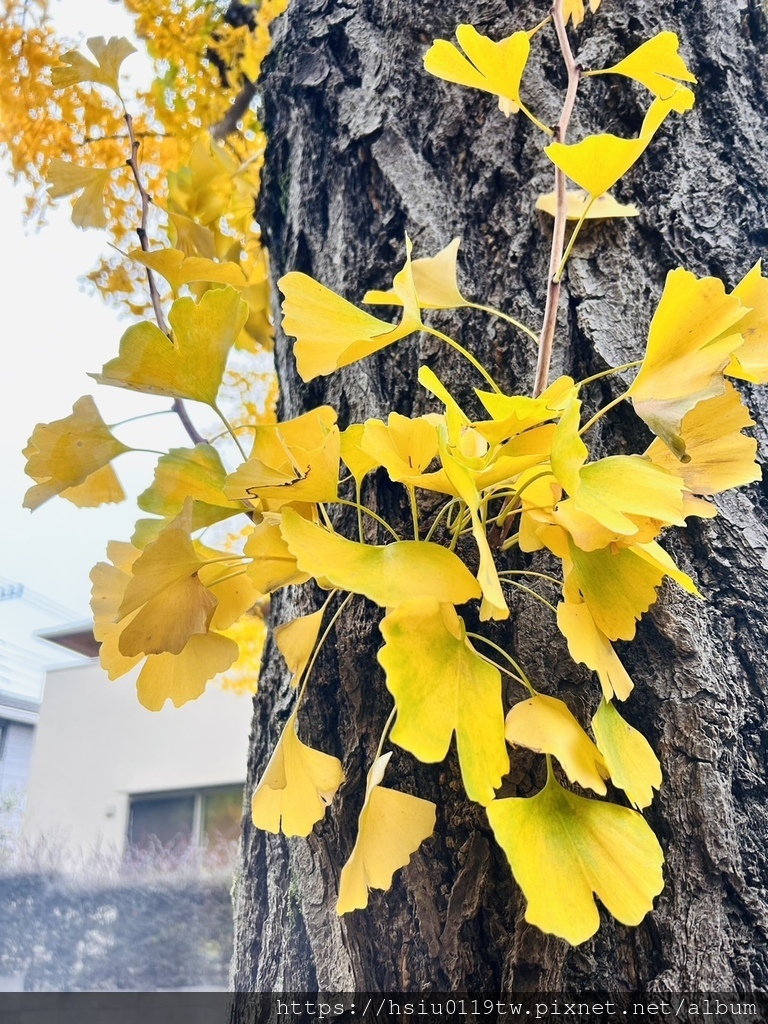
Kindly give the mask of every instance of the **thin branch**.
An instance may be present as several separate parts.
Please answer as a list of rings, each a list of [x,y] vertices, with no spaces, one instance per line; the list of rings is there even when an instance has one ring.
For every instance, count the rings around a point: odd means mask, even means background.
[[[124,107],[130,147],[130,156],[127,163],[131,169],[139,193],[141,206],[141,218],[137,233],[142,251],[149,252],[147,232],[148,217],[151,198],[142,180],[138,158],[138,154],[140,143],[135,134],[132,116]],[[148,266],[146,269],[148,288],[155,317],[158,327],[165,335],[170,337],[154,275]],[[195,445],[203,443],[205,439],[199,433],[192,422],[182,400],[177,398],[173,403],[172,409],[178,416],[186,432]]]
[[[256,85],[245,77],[242,88],[224,117],[212,127],[210,134],[215,141],[223,141],[230,135],[238,130],[238,124],[249,108],[252,101],[256,94]]]
[[[563,257],[567,212],[566,175],[556,166],[555,175],[556,213],[554,222],[548,281],[547,299],[539,347],[539,354],[533,392],[535,398],[545,390],[548,380],[561,286],[557,273]],[[565,0],[556,0],[551,11],[561,51],[568,75],[567,91],[560,117],[554,133],[555,142],[565,143],[567,130],[574,107],[581,71],[575,61],[566,30],[563,9]]]

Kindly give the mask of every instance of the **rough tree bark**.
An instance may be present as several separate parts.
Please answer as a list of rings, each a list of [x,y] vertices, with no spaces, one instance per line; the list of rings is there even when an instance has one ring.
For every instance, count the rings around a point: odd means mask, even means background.
[[[463,798],[454,751],[443,765],[422,766],[396,747],[397,786],[438,802],[438,827],[386,894],[373,894],[368,910],[337,919],[334,908],[340,869],[351,850],[368,767],[391,704],[375,654],[381,643],[374,606],[356,599],[318,667],[301,721],[302,738],[343,759],[348,781],[308,841],[265,835],[246,825],[242,874],[236,887],[237,948],[233,978],[237,990],[699,990],[744,991],[768,989],[768,835],[766,649],[768,642],[768,539],[765,490],[757,485],[719,500],[720,518],[667,534],[665,544],[700,584],[702,603],[666,584],[659,602],[621,653],[637,687],[622,711],[648,736],[664,764],[665,786],[647,816],[664,846],[666,888],[642,926],[629,930],[606,916],[596,939],[574,949],[524,923],[524,903],[481,810]],[[462,236],[461,281],[465,295],[489,301],[538,328],[543,311],[551,221],[532,209],[536,194],[552,189],[552,171],[533,128],[522,117],[505,120],[491,97],[434,80],[421,69],[426,44],[468,20],[497,39],[546,15],[544,4],[528,0],[472,0],[414,4],[409,0],[294,0],[279,26],[264,80],[264,114],[269,143],[261,214],[276,279],[291,268],[307,272],[357,302],[367,287],[386,287],[403,259],[405,230],[423,256]],[[580,377],[639,357],[667,270],[679,266],[735,284],[766,248],[768,29],[764,0],[608,0],[577,34],[577,52],[585,66],[606,66],[659,29],[674,29],[699,82],[694,112],[668,121],[641,163],[616,190],[620,198],[642,206],[638,220],[599,223],[584,230],[565,277],[552,370]],[[435,408],[416,381],[417,366],[426,361],[471,406],[471,387],[483,383],[432,339],[408,340],[329,378],[304,386],[296,375],[289,342],[278,336],[277,355],[283,417],[327,401],[339,410],[341,424],[394,411],[415,415]],[[493,635],[517,654],[536,683],[583,713],[593,708],[597,683],[569,660],[564,641],[535,606],[520,601]],[[466,313],[441,318],[487,365],[504,388],[530,390],[536,355],[526,338],[500,322]],[[648,95],[613,77],[584,81],[570,138],[595,129],[631,135],[640,123]],[[270,643],[255,708],[248,782],[258,780],[294,700],[284,665]],[[555,122],[565,79],[552,33],[544,33],[524,82],[524,96],[542,120]],[[604,434],[605,451],[643,450],[646,433],[629,409],[621,407]],[[537,759],[515,753],[505,794],[534,792],[543,780]],[[379,473],[364,492],[368,503],[394,519],[406,515],[400,496]],[[275,622],[318,607],[318,594],[289,590],[273,600]],[[768,395],[748,394],[764,461],[768,451]],[[603,404],[621,385],[592,385],[590,398]]]

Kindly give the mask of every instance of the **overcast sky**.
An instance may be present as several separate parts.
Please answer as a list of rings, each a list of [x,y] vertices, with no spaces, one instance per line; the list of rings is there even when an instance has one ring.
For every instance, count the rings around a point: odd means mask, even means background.
[[[89,570],[104,554],[108,539],[129,539],[136,516],[134,496],[151,481],[154,456],[128,453],[114,464],[130,499],[121,505],[81,510],[56,497],[33,513],[21,507],[25,490],[32,482],[24,473],[21,452],[36,423],[66,417],[79,396],[92,393],[107,423],[169,406],[169,402],[119,389],[99,386],[85,374],[95,371],[116,354],[120,336],[127,325],[97,298],[85,292],[79,282],[106,249],[101,232],[79,230],[72,225],[66,199],[39,234],[32,234],[22,223],[23,196],[3,173],[0,177],[0,209],[3,227],[3,400],[0,404],[0,500],[2,504],[2,529],[0,533],[0,575],[20,582],[71,609],[79,618],[87,617],[90,592]],[[84,0],[61,0],[51,6],[62,32],[82,40],[81,26],[87,26],[87,35],[130,35],[131,23],[121,4]],[[123,428],[118,434],[124,442],[158,448],[186,442],[175,416],[163,416]],[[131,56],[124,65],[127,71],[141,74],[141,57]]]

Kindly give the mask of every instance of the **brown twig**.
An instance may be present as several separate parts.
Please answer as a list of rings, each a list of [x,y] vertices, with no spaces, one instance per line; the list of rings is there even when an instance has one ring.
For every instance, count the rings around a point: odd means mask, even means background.
[[[126,109],[125,116],[130,146],[130,158],[126,161],[131,170],[140,196],[141,210],[140,224],[136,229],[142,251],[149,252],[147,228],[149,209],[151,198],[142,180],[138,158],[139,142],[136,136],[131,115]],[[163,311],[160,297],[152,270],[146,266],[148,286],[152,305],[157,325],[164,334],[170,337],[169,329]],[[188,435],[194,444],[203,443],[205,439],[199,434],[191,420],[182,401],[178,398],[173,402],[172,409],[178,416]]]
[[[543,324],[539,344],[539,353],[533,391],[535,398],[547,387],[561,286],[558,276],[558,270],[563,257],[567,212],[566,175],[556,166],[555,174],[556,211],[554,225],[549,269],[547,298]],[[564,0],[555,0],[552,10],[552,16],[559,44],[568,75],[567,91],[560,117],[554,133],[555,141],[563,144],[574,106],[580,77],[580,69],[575,60],[566,31],[563,10]]]

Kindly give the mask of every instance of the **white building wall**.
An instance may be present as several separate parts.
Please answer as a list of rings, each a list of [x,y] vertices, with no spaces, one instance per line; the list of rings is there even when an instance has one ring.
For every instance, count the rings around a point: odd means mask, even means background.
[[[251,698],[210,685],[202,697],[177,709],[167,702],[162,712],[149,712],[139,704],[135,689],[135,672],[112,683],[96,661],[48,672],[31,766],[23,835],[31,844],[54,837],[73,854],[85,856],[98,845],[124,850],[130,794],[196,789],[244,782],[252,706]]]

